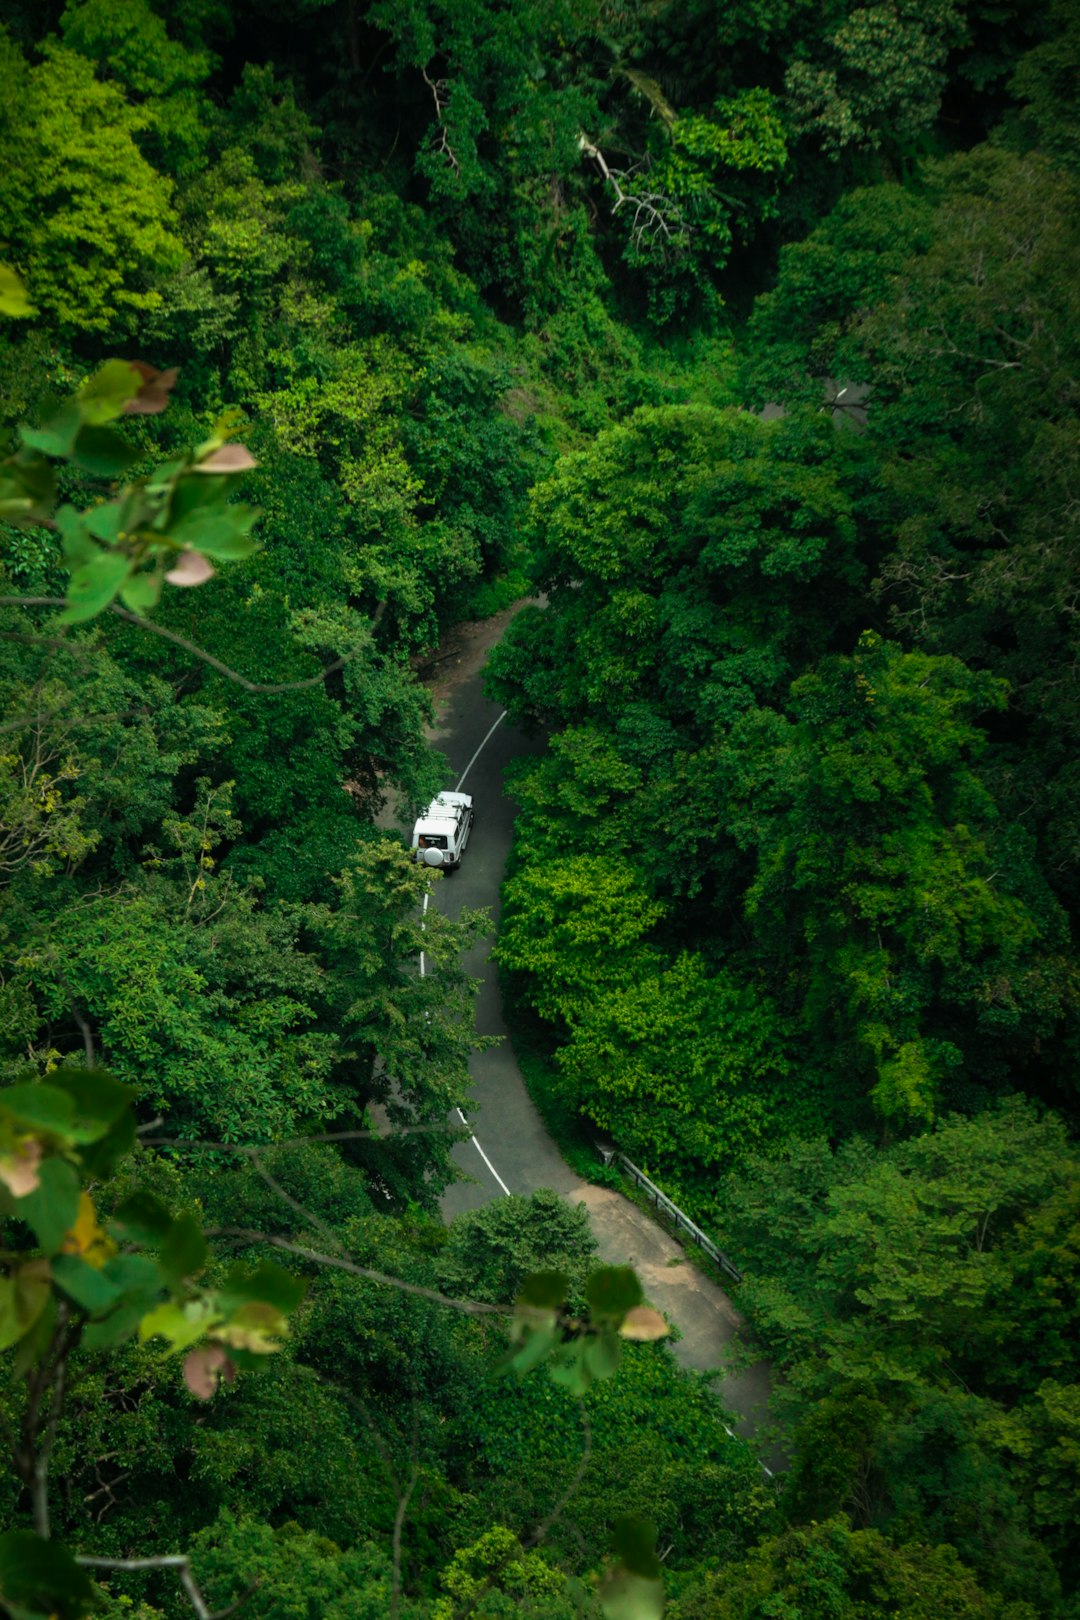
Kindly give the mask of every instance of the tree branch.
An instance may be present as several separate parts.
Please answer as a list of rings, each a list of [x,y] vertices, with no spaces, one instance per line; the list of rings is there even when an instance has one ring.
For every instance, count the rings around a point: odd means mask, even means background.
[[[333,662],[316,675],[294,681],[279,683],[260,683],[251,681],[190,640],[169,629],[113,603],[105,610],[126,621],[168,640],[202,661],[245,690],[259,694],[278,694],[305,689],[318,685],[356,658],[364,648],[358,647]],[[54,597],[0,596],[0,605],[32,607],[66,607],[66,598]],[[387,606],[385,599],[378,606],[370,622],[372,632],[378,626]]]
[[[417,1483],[419,1471],[417,1455],[417,1421],[414,1407],[413,1420],[413,1440],[411,1449],[409,1478],[404,1490],[399,1495],[395,1514],[392,1537],[392,1573],[391,1620],[398,1620],[400,1609],[401,1581],[401,1548],[403,1527],[409,1504]]]
[[[217,1611],[211,1611],[194,1577],[188,1555],[164,1555],[127,1559],[104,1558],[86,1555],[75,1555],[75,1563],[86,1568],[98,1568],[125,1571],[139,1571],[155,1569],[176,1569],[185,1593],[199,1620],[223,1620],[234,1613],[256,1591],[259,1581],[255,1582],[237,1599],[225,1608]]]
[[[506,1319],[515,1313],[510,1308],[476,1301],[453,1298],[433,1289],[417,1285],[361,1265],[348,1258],[324,1254],[281,1237],[251,1229],[224,1226],[205,1229],[205,1237],[231,1237],[254,1244],[266,1244],[323,1266],[343,1270],[367,1280],[447,1307],[469,1316],[496,1316]]]

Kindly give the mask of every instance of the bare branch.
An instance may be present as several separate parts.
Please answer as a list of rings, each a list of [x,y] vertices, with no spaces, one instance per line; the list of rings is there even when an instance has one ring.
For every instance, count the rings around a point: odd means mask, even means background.
[[[320,1144],[343,1141],[379,1141],[426,1134],[466,1135],[464,1128],[447,1121],[414,1126],[390,1127],[383,1129],[354,1129],[304,1135],[267,1144],[236,1144],[208,1139],[165,1136],[151,1136],[142,1134],[155,1129],[164,1122],[160,1118],[139,1128],[140,1139],[145,1146],[166,1146],[170,1147],[215,1150],[240,1156],[253,1157],[273,1150],[310,1143]]]
[[[342,1270],[367,1280],[447,1307],[469,1316],[495,1316],[508,1319],[514,1313],[510,1308],[476,1301],[453,1298],[432,1289],[417,1285],[361,1265],[347,1257],[324,1254],[278,1236],[245,1228],[225,1226],[206,1229],[205,1237],[230,1237],[254,1244],[263,1244],[277,1248],[319,1265]]]
[[[421,73],[425,83],[431,92],[434,101],[436,120],[440,132],[436,152],[443,157],[455,174],[460,174],[460,163],[452,147],[445,115],[449,104],[449,91],[446,79],[432,80],[424,68]]]
[[[359,646],[328,665],[317,675],[294,681],[279,683],[260,683],[251,681],[190,640],[167,628],[113,603],[105,610],[118,617],[177,645],[247,691],[260,694],[278,694],[305,689],[318,685],[356,658],[364,649]],[[57,597],[0,596],[0,605],[32,607],[66,607],[66,599]],[[373,630],[377,627],[386,609],[385,599],[377,608],[369,626]]]
[[[258,1587],[258,1581],[254,1582],[240,1597],[224,1609],[211,1611],[196,1581],[191,1568],[189,1556],[177,1554],[126,1559],[106,1558],[88,1555],[75,1555],[75,1562],[85,1568],[98,1568],[132,1572],[156,1569],[175,1569],[181,1584],[198,1620],[222,1620],[236,1612]]]
[[[401,1579],[401,1549],[403,1528],[410,1501],[415,1489],[419,1473],[417,1454],[417,1421],[414,1407],[413,1420],[413,1439],[411,1451],[409,1478],[404,1490],[399,1494],[392,1533],[392,1573],[391,1620],[398,1620],[400,1609]]]
[[[611,169],[601,151],[582,134],[578,144],[582,153],[596,162],[605,181],[613,191],[616,198],[611,213],[616,214],[624,205],[633,210],[631,241],[635,248],[640,248],[645,240],[662,241],[665,246],[683,246],[689,238],[689,227],[683,210],[673,198],[661,191],[647,191],[634,184],[634,170]]]

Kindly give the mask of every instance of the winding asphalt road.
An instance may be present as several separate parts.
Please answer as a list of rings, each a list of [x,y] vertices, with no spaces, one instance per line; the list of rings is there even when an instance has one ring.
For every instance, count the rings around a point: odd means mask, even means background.
[[[468,1121],[473,1137],[456,1145],[453,1153],[464,1178],[446,1190],[441,1206],[447,1219],[512,1193],[525,1194],[544,1186],[588,1207],[601,1258],[609,1263],[635,1265],[648,1297],[680,1330],[674,1353],[686,1367],[698,1370],[724,1369],[727,1350],[743,1328],[739,1314],[725,1293],[686,1260],[685,1251],[671,1236],[622,1195],[581,1181],[561,1158],[527,1092],[509,1043],[491,951],[499,913],[499,889],[511,842],[514,807],[502,788],[506,764],[540,746],[510,725],[484,696],[479,671],[482,649],[464,657],[475,668],[450,682],[446,696],[437,700],[437,722],[430,740],[448,756],[458,782],[475,797],[476,821],[460,870],[433,883],[433,904],[453,918],[465,907],[487,907],[492,917],[492,931],[467,957],[468,970],[482,982],[477,1009],[477,1032],[502,1037],[498,1045],[474,1054],[470,1064],[473,1083]],[[762,1420],[769,1389],[768,1370],[762,1365],[723,1376],[720,1390],[741,1434],[750,1436]]]

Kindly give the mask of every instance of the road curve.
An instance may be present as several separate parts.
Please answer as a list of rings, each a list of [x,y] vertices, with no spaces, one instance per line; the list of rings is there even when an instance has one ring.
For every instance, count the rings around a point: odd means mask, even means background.
[[[514,807],[502,786],[508,762],[540,746],[510,725],[484,696],[479,672],[451,682],[447,695],[436,701],[437,717],[430,741],[449,756],[455,783],[466,770],[464,789],[475,797],[476,821],[460,871],[433,884],[433,904],[453,918],[465,907],[486,907],[493,927],[465,959],[468,969],[481,983],[476,1015],[478,1033],[503,1037],[498,1044],[471,1057],[472,1100],[467,1119],[474,1139],[455,1144],[454,1157],[464,1177],[445,1192],[441,1207],[447,1219],[511,1193],[527,1194],[544,1186],[587,1206],[602,1260],[635,1266],[652,1303],[664,1312],[682,1333],[674,1352],[684,1367],[700,1370],[722,1369],[743,1324],[738,1311],[720,1288],[687,1261],[682,1247],[633,1203],[616,1192],[582,1182],[564,1162],[528,1094],[508,1038],[491,951],[499,913],[499,889],[511,843]],[[768,1369],[758,1366],[722,1377],[721,1393],[742,1434],[750,1435],[763,1419],[768,1393]]]

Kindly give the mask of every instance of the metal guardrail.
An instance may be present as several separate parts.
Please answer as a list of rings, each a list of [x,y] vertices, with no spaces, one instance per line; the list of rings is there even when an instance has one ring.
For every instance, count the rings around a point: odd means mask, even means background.
[[[742,1273],[696,1223],[691,1220],[662,1190],[620,1150],[597,1143],[605,1163],[615,1162],[644,1190],[655,1205],[669,1216],[677,1231],[686,1233],[717,1265],[737,1282],[742,1282]]]

